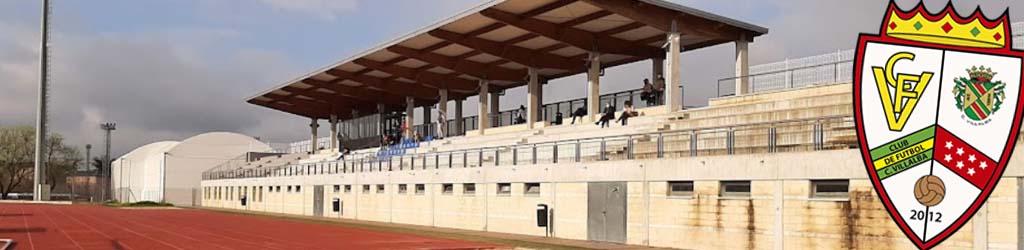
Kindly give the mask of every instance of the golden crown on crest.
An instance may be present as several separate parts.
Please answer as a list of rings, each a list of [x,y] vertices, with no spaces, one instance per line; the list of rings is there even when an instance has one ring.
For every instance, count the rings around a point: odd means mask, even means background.
[[[975,9],[968,17],[959,16],[950,1],[940,12],[935,14],[929,13],[921,2],[909,11],[902,11],[895,3],[891,2],[881,34],[891,37],[907,40],[946,45],[981,48],[1009,48],[1011,43],[1009,34],[1008,9],[994,19],[986,19],[979,8]]]

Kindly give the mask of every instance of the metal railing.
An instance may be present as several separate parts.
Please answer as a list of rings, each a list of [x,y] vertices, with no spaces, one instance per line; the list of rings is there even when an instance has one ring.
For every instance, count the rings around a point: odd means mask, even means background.
[[[853,71],[853,62],[855,52],[852,48],[831,53],[807,57],[751,66],[749,74],[745,76],[722,78],[717,81],[717,96],[719,97],[735,95],[735,80],[746,77],[749,90],[752,93],[800,87],[816,84],[852,81]],[[1017,33],[1011,39],[1011,46],[1016,49],[1024,49],[1024,34]],[[1011,23],[1013,30],[1024,30],[1024,22]]]
[[[643,108],[663,105],[665,99],[657,95],[651,102],[641,99],[642,89],[633,89],[601,95],[599,104],[602,108],[609,103],[613,104],[617,111],[621,111],[624,106],[626,101],[630,101],[637,108]],[[542,105],[539,116],[541,121],[555,121],[557,113],[563,113],[563,119],[571,117],[573,111],[580,107],[585,108],[586,104],[587,98],[576,98]],[[447,136],[455,136],[464,135],[466,131],[476,130],[478,127],[477,116],[468,116],[463,118],[463,129],[459,130],[456,125],[455,120],[451,119],[447,121]],[[491,127],[499,127],[519,124],[515,122],[518,117],[517,109],[507,110],[491,115]],[[423,133],[436,137],[436,126],[433,133]],[[415,127],[420,127],[423,125],[418,125]],[[524,118],[527,114],[523,114]]]
[[[584,162],[721,155],[807,151],[854,148],[858,146],[852,116],[831,116],[817,118],[690,129],[563,140],[528,144],[409,154],[383,158],[351,156],[341,160],[316,163],[257,168],[226,170],[222,169],[203,172],[203,180],[353,173],[399,171],[448,168],[460,168]]]
[[[796,59],[788,59],[784,61],[752,66],[750,75],[724,78],[717,80],[717,97],[735,95],[736,80],[745,79],[749,92],[754,93],[800,87],[824,83],[838,83],[852,80],[854,50],[842,50],[833,53]]]

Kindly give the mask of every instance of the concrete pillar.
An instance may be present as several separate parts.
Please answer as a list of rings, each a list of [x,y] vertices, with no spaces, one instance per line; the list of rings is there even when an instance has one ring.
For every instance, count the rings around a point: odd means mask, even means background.
[[[377,118],[378,118],[376,123],[377,133],[378,136],[382,136],[385,135],[384,130],[385,132],[384,115],[386,112],[386,106],[383,104],[378,104],[377,107],[378,114]]]
[[[414,118],[414,114],[415,102],[413,97],[406,97],[406,109],[405,124],[406,128],[403,132],[406,138],[412,138],[414,135],[413,130]]]
[[[319,126],[317,118],[313,118],[312,117],[310,126],[311,130],[310,151],[312,154],[316,154],[318,151],[318,128]]]
[[[329,120],[330,122],[330,149],[338,149],[338,116],[336,115],[331,115]]]
[[[735,82],[735,95],[738,96],[748,94],[750,93],[749,78],[749,63],[748,54],[749,56],[748,45],[745,36],[741,36],[740,39],[735,42],[735,75],[737,78]]]
[[[463,116],[464,118],[463,109],[463,103],[464,99],[459,99],[454,101],[454,116],[455,128],[460,134],[464,134],[465,129],[464,125],[464,121]]]
[[[489,82],[486,80],[479,80],[479,91],[478,96],[479,100],[478,111],[478,129],[481,135],[484,131],[484,130],[490,126],[490,121],[489,117],[491,109],[488,108],[490,104],[488,100],[489,90]]]
[[[664,58],[652,58],[652,74],[649,80],[653,85],[657,86],[658,82],[663,80],[664,76],[664,70],[665,62]],[[659,102],[664,100],[663,92],[661,95],[655,95],[656,100],[659,100],[658,104],[664,104]]]
[[[988,238],[989,234],[988,230],[989,226],[988,221],[989,221],[988,210],[987,205],[982,205],[978,210],[975,215],[972,219],[973,225],[972,224],[973,234],[973,243],[972,245],[974,250],[982,250],[989,249],[989,242]]]
[[[595,121],[597,116],[598,118],[601,112],[600,107],[600,76],[601,64],[599,58],[600,54],[596,52],[590,52],[588,56],[588,63],[589,65],[587,73],[588,82],[586,95],[587,99],[587,107],[588,117],[592,117]]]
[[[422,108],[423,116],[422,120],[423,128],[424,131],[420,131],[421,135],[425,138],[430,133],[429,129],[430,127],[429,125],[434,122],[431,119],[431,115],[432,107],[430,106],[423,106]]]
[[[489,102],[490,102],[489,106],[490,113],[489,111],[490,117],[494,117],[496,118],[491,118],[490,122],[490,126],[495,127],[501,125],[497,119],[499,119],[497,115],[500,114],[500,92],[495,91],[490,93]]]
[[[447,126],[447,117],[448,89],[439,89],[439,102],[437,106],[438,114],[438,136],[443,138],[447,136],[448,127]]]
[[[680,57],[681,46],[680,37],[680,33],[676,32],[670,32],[667,36],[669,47],[666,53],[667,62],[665,66],[668,70],[665,76],[665,84],[664,97],[667,108],[669,112],[678,111],[682,109],[682,105],[683,103],[681,90]]]
[[[541,87],[536,68],[531,67],[528,69],[529,83],[528,81],[527,106],[526,123],[528,128],[533,128],[535,122],[539,120],[541,96]]]

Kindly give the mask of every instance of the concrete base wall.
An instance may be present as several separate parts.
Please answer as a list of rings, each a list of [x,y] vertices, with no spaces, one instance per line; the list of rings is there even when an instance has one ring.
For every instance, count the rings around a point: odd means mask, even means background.
[[[203,196],[203,206],[302,215],[313,215],[313,185],[324,185],[324,217],[353,219],[543,236],[544,229],[535,226],[535,206],[546,203],[554,212],[553,237],[587,240],[588,182],[627,181],[626,232],[627,244],[704,249],[835,249],[847,248],[870,249],[911,249],[915,248],[893,222],[879,201],[865,173],[858,150],[833,150],[790,153],[736,155],[598,162],[582,164],[572,163],[472,168],[445,168],[424,170],[202,181],[204,190],[220,187],[248,187],[250,200],[259,188],[282,186],[281,192],[264,192],[262,201],[257,200],[242,208],[238,200],[212,199],[212,193]],[[1015,157],[989,201],[984,214],[980,213],[941,246],[948,248],[1014,249],[1018,243],[1019,179],[1024,171],[1024,159]],[[824,199],[811,197],[811,180],[850,180],[848,197]],[[720,197],[720,181],[751,180],[750,198]],[[686,197],[668,196],[668,181],[694,181],[694,195]],[[524,183],[541,183],[540,194],[526,194]],[[331,213],[331,200],[338,197],[343,203],[343,213]],[[498,183],[511,183],[512,191],[507,194],[498,194]],[[465,183],[475,183],[476,191],[471,194],[464,193]],[[425,184],[423,194],[416,193],[415,184]],[[443,184],[453,184],[452,192],[443,192]],[[399,193],[399,184],[407,184],[406,193]],[[383,193],[376,192],[378,183],[386,186]],[[369,185],[370,190],[364,194],[362,185]],[[977,231],[973,225],[986,225]],[[334,192],[333,185],[339,185],[339,192]],[[293,192],[287,192],[287,186],[293,186]],[[301,186],[301,191],[294,191],[294,186]]]

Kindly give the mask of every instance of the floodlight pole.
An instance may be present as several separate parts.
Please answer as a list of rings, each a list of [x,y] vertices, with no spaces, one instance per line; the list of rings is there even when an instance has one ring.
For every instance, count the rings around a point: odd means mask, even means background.
[[[105,123],[101,125],[101,129],[105,130],[105,152],[103,166],[105,166],[104,170],[102,171],[101,176],[106,177],[105,186],[102,191],[101,200],[105,201],[107,197],[106,196],[108,189],[112,189],[112,185],[110,177],[111,169],[110,155],[111,147],[111,131],[116,130],[116,123]]]
[[[42,196],[42,186],[45,176],[45,146],[47,131],[48,67],[48,49],[49,7],[50,0],[44,0],[42,8],[42,21],[40,67],[40,79],[38,97],[38,104],[35,149],[34,172],[33,200],[38,201],[44,200]]]

